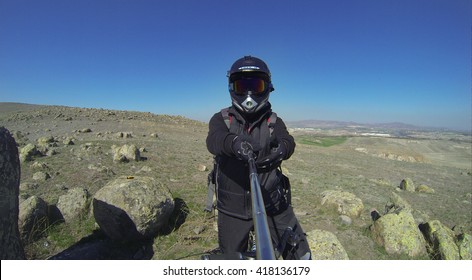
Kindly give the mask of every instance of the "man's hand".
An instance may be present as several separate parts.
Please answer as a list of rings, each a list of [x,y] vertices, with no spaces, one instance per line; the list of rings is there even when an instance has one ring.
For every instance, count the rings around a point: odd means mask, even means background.
[[[272,169],[273,167],[278,165],[287,155],[287,149],[283,141],[278,142],[280,141],[275,140],[272,144],[272,147],[269,154],[256,160],[256,166],[260,169]]]
[[[251,141],[250,137],[246,135],[238,135],[233,139],[232,144],[232,149],[237,158],[244,161],[248,161],[250,151],[255,151],[254,149],[256,148]]]

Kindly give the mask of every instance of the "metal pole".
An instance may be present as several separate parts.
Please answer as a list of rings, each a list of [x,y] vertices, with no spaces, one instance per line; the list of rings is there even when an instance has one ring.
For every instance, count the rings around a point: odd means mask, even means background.
[[[263,199],[260,184],[257,175],[257,171],[253,152],[249,151],[248,155],[249,173],[251,190],[252,206],[252,213],[254,225],[255,234],[256,238],[256,259],[261,260],[276,260],[275,255],[269,228],[265,209],[265,205]]]

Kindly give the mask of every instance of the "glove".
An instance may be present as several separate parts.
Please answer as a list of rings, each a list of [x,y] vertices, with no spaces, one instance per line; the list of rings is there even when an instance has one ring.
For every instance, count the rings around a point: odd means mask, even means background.
[[[237,158],[244,161],[248,161],[249,157],[249,153],[254,151],[254,146],[251,141],[251,138],[247,135],[238,135],[233,139],[232,144],[232,149]]]
[[[276,140],[271,144],[272,147],[269,154],[263,157],[259,158],[256,162],[256,166],[260,169],[271,169],[275,166],[277,165],[286,157],[287,153],[287,149],[284,143]]]

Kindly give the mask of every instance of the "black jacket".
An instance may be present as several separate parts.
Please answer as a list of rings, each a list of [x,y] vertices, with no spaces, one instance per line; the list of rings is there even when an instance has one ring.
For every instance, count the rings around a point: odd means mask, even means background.
[[[217,166],[215,171],[217,190],[217,206],[218,210],[233,216],[244,219],[252,219],[249,173],[247,163],[236,158],[232,148],[233,139],[238,135],[243,134],[249,135],[254,143],[259,143],[261,149],[255,153],[260,157],[270,152],[270,143],[275,139],[286,147],[287,151],[286,160],[293,154],[295,147],[295,143],[293,137],[289,134],[285,125],[281,118],[277,118],[271,134],[268,125],[268,119],[272,113],[270,104],[251,118],[253,119],[245,119],[234,107],[230,107],[228,112],[230,117],[230,130],[228,127],[221,112],[216,113],[211,119],[209,125],[209,132],[206,141],[209,152],[216,156]],[[266,207],[267,213],[270,214],[276,211],[280,211],[285,206],[282,192],[284,177],[275,165],[271,170],[258,170],[260,184]]]

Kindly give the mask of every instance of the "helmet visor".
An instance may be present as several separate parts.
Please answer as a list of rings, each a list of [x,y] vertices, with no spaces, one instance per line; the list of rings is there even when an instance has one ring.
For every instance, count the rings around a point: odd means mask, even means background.
[[[248,93],[250,91],[252,95],[253,94],[262,94],[266,92],[267,87],[266,82],[264,79],[253,77],[246,77],[233,81],[233,88],[234,92],[238,95],[244,95]]]

